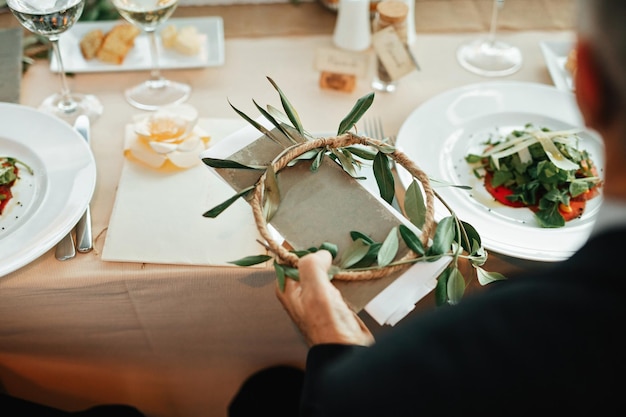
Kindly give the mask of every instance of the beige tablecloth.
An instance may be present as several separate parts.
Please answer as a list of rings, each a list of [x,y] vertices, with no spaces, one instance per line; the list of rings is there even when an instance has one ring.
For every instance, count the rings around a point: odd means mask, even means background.
[[[98,181],[91,208],[96,239],[94,251],[64,263],[55,260],[52,250],[32,263],[0,279],[0,384],[11,394],[73,411],[97,403],[129,402],[153,417],[225,416],[226,405],[245,377],[262,367],[280,363],[303,365],[307,348],[274,297],[274,273],[270,270],[103,262],[100,258],[120,174],[125,125],[136,111],[121,96],[124,88],[147,78],[146,72],[122,73],[79,74],[69,79],[72,90],[96,94],[105,105],[104,115],[93,125],[92,146],[97,161]],[[166,76],[192,84],[193,91],[189,102],[199,109],[201,117],[236,117],[228,102],[254,114],[253,100],[280,106],[277,95],[265,77],[273,77],[297,108],[306,128],[311,131],[333,131],[358,98],[370,91],[371,72],[358,82],[356,90],[351,94],[321,90],[318,86],[319,73],[312,67],[316,48],[332,46],[330,33],[306,36],[227,38],[226,43],[226,64],[221,67],[164,72]],[[402,79],[395,94],[377,94],[369,114],[382,116],[386,132],[396,133],[410,112],[430,97],[447,89],[487,80],[461,69],[455,58],[455,49],[462,43],[475,38],[477,33],[419,33],[413,49],[423,69]],[[525,60],[522,70],[506,79],[552,84],[538,44],[544,40],[573,40],[570,31],[535,30],[506,32],[500,36],[521,48]],[[34,106],[58,87],[58,79],[41,60],[23,76],[21,103]],[[505,272],[534,266],[514,259],[494,255],[486,266]],[[433,304],[428,301],[414,313]],[[375,333],[387,331],[374,325]]]

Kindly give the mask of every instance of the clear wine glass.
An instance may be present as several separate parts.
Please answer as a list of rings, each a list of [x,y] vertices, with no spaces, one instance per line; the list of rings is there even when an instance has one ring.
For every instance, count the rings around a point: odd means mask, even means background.
[[[180,103],[186,100],[190,96],[191,88],[188,84],[172,81],[165,78],[160,74],[159,49],[157,42],[156,29],[171,16],[178,4],[178,0],[113,0],[114,5],[122,17],[148,34],[150,42],[152,66],[150,79],[125,91],[125,97],[131,105],[144,110],[155,110],[162,106]]]
[[[520,49],[505,42],[496,40],[496,32],[498,11],[504,4],[504,0],[494,0],[490,26],[490,31],[487,38],[478,39],[467,44],[462,45],[457,51],[457,58],[460,64],[466,69],[474,73],[485,76],[503,76],[513,74],[521,68],[522,62],[522,55]]]
[[[50,41],[52,49],[57,61],[61,80],[61,91],[46,98],[38,108],[43,111],[54,115],[72,124],[79,115],[86,115],[93,122],[102,114],[103,106],[95,96],[75,93],[70,93],[58,43],[60,35],[66,31],[78,20],[84,8],[85,0],[8,0],[7,5],[20,24],[33,33],[43,36]]]

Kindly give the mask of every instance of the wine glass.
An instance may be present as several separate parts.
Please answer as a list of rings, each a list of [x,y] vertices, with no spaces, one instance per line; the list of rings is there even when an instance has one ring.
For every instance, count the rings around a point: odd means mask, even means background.
[[[171,16],[178,4],[178,0],[113,0],[114,5],[122,17],[140,28],[148,34],[150,42],[152,66],[150,79],[125,91],[125,97],[131,105],[144,110],[155,110],[162,106],[180,103],[186,100],[189,96],[191,88],[188,84],[168,80],[161,75],[159,64],[159,51],[157,43],[156,29]]]
[[[52,49],[57,61],[61,80],[61,91],[46,98],[40,105],[40,110],[54,115],[72,124],[79,115],[86,115],[93,123],[102,113],[103,107],[99,100],[93,95],[71,93],[67,81],[59,48],[58,41],[61,34],[66,31],[78,20],[84,8],[85,0],[8,0],[7,5],[20,24],[33,33],[43,36],[50,41]]]
[[[496,40],[496,26],[498,11],[504,4],[504,0],[494,0],[489,34],[487,38],[479,39],[467,44],[461,46],[457,51],[457,58],[460,64],[466,69],[474,73],[485,76],[503,76],[513,74],[521,68],[522,62],[522,55],[520,49],[507,43]]]

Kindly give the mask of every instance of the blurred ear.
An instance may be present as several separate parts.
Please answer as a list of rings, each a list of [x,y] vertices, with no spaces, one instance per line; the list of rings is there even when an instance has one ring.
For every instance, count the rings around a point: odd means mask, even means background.
[[[584,119],[586,125],[599,131],[610,116],[611,111],[609,104],[610,100],[605,91],[605,86],[601,72],[593,57],[591,45],[585,41],[579,38],[576,48],[577,65],[575,75],[575,91],[577,102]]]

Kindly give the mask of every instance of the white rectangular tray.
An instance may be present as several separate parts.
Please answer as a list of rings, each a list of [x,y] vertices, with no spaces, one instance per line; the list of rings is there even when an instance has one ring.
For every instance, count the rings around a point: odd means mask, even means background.
[[[90,31],[99,28],[106,32],[122,21],[98,21],[94,22],[78,22],[67,32],[62,35],[59,40],[59,45],[65,72],[73,73],[92,72],[109,72],[143,70],[147,70],[151,68],[150,46],[148,37],[143,31],[135,40],[135,44],[126,57],[123,63],[118,65],[102,62],[95,58],[91,60],[85,60],[80,50],[79,43],[83,36]],[[161,69],[173,69],[196,68],[223,65],[225,60],[224,43],[223,19],[217,15],[212,17],[192,18],[171,18],[162,25],[161,30],[171,24],[179,28],[186,26],[195,26],[204,39],[198,54],[191,56],[182,54],[173,50],[163,48],[159,39],[157,43],[160,58],[159,63]],[[53,55],[49,68],[54,72],[59,72],[58,62]]]

